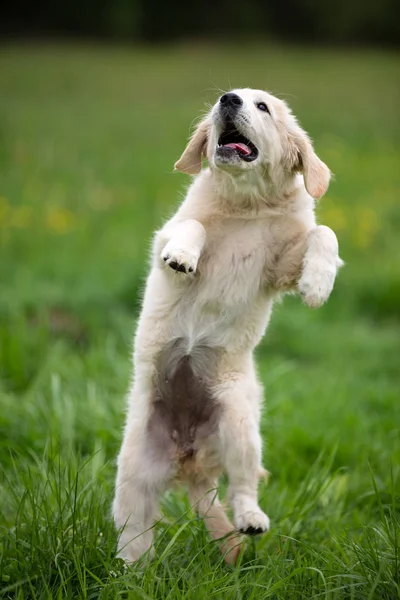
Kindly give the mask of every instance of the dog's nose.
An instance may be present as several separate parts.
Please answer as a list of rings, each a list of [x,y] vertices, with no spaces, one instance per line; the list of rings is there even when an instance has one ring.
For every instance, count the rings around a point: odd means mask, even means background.
[[[221,96],[220,101],[220,102],[223,106],[227,108],[232,107],[237,108],[243,104],[243,102],[241,98],[236,94],[232,92],[228,92]]]

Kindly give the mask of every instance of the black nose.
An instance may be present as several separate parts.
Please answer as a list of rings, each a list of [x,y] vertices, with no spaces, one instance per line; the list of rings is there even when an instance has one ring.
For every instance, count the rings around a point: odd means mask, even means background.
[[[237,108],[243,104],[243,102],[241,98],[236,94],[232,92],[231,92],[223,94],[220,99],[220,103],[226,107],[233,107]]]

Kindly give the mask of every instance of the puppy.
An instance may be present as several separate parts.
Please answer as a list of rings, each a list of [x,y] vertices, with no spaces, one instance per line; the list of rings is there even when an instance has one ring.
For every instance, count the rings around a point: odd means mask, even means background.
[[[238,537],[231,533],[258,534],[269,530],[269,518],[258,505],[257,490],[260,473],[262,444],[259,431],[262,391],[255,369],[253,351],[266,329],[274,302],[282,293],[298,291],[308,307],[319,307],[329,298],[340,263],[336,236],[328,227],[315,225],[314,204],[328,189],[330,171],[315,153],[309,138],[284,102],[263,91],[248,89],[238,89],[222,95],[200,124],[174,168],[195,177],[184,201],[174,216],[155,236],[152,263],[134,343],[134,379],[131,387],[124,439],[118,460],[118,471],[113,509],[116,526],[123,529],[119,541],[119,556],[129,562],[137,561],[152,545],[152,527],[158,515],[159,498],[165,488],[178,480],[187,484],[192,505],[203,518],[212,537],[220,542],[227,562],[235,562],[240,548]],[[217,496],[218,478],[224,471],[229,479],[227,498],[233,512],[234,528],[229,521]],[[202,157],[208,160],[208,168],[202,169]]]

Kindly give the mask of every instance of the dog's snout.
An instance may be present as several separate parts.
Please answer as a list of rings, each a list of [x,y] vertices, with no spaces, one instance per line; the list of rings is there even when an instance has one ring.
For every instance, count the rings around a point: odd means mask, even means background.
[[[220,101],[220,102],[224,107],[229,108],[237,108],[243,104],[243,101],[240,96],[232,92],[228,92],[221,96]]]

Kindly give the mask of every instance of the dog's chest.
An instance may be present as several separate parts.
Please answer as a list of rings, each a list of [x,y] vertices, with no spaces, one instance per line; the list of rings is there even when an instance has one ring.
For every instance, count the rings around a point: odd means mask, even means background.
[[[194,346],[200,342],[210,347],[241,348],[252,348],[258,343],[267,324],[272,304],[272,296],[264,279],[265,265],[269,252],[268,228],[265,222],[231,220],[233,221],[208,226],[206,243],[199,261],[196,276],[176,306],[173,314],[174,336],[186,339],[189,347]]]
[[[261,290],[268,245],[268,230],[263,222],[233,220],[227,222],[222,225],[218,224],[207,229],[207,242],[198,266],[201,286],[201,292],[209,296],[209,299],[229,305],[248,301],[256,297]]]

